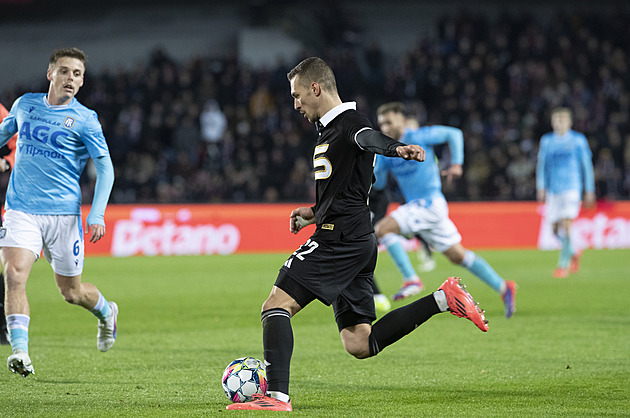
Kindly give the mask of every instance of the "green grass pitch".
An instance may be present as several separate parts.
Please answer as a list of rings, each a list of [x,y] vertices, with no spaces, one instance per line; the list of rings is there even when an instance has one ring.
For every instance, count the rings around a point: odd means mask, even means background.
[[[550,277],[558,252],[526,251],[478,251],[504,277],[518,281],[517,314],[505,320],[500,297],[461,267],[451,265],[438,254],[438,269],[422,275],[428,289],[435,290],[448,275],[460,275],[489,318],[491,331],[482,334],[471,322],[446,313],[438,315],[374,358],[358,361],[343,351],[331,309],[315,301],[292,319],[295,337],[291,389],[294,414],[301,416],[351,417],[456,416],[496,417],[529,416],[630,416],[630,250],[586,250],[579,273],[563,280]],[[96,349],[96,319],[83,309],[64,303],[55,286],[49,264],[37,261],[27,287],[31,307],[30,352],[36,374],[26,379],[0,368],[0,416],[59,416],[66,417],[222,416],[252,414],[224,410],[228,402],[219,383],[224,368],[232,359],[247,355],[262,358],[260,309],[287,254],[178,257],[87,258],[84,280],[95,283],[108,299],[116,301],[120,307],[118,342],[107,354]],[[376,277],[385,292],[393,294],[401,282],[388,254],[380,254]],[[10,353],[9,346],[1,346],[0,353],[6,358]]]

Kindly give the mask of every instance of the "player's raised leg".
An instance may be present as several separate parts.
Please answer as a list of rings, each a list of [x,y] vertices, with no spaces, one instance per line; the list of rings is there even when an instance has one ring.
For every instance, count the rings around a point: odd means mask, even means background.
[[[344,346],[349,353],[360,359],[375,356],[386,347],[394,343],[413,331],[436,314],[449,311],[456,316],[468,319],[484,332],[488,331],[488,322],[485,318],[484,313],[470,295],[460,283],[460,278],[449,277],[438,290],[429,295],[394,310],[384,316],[368,328],[369,324],[361,323],[343,328],[340,333]]]
[[[465,318],[471,321],[481,330],[485,332],[488,331],[488,322],[485,318],[484,311],[480,309],[478,305],[474,300],[464,285],[460,283],[460,278],[456,277],[449,277],[438,289],[443,291],[445,296],[449,311],[456,316]]]
[[[65,276],[55,273],[57,284],[66,302],[83,307],[91,312],[98,320],[97,346],[100,351],[108,351],[113,345],[117,337],[117,325],[118,307],[115,302],[108,302],[94,284],[81,282],[81,275],[73,276]]]

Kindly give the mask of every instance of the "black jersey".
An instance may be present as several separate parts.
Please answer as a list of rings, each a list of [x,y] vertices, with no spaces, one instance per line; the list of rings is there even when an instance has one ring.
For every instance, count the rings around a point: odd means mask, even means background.
[[[356,138],[358,132],[365,129],[373,129],[370,121],[356,110],[350,109],[342,112],[325,126],[320,126],[318,138],[313,157],[316,186],[316,203],[313,207],[317,229],[313,236],[323,240],[350,239],[374,232],[367,203],[369,190],[373,181],[373,170],[375,154],[359,145]]]

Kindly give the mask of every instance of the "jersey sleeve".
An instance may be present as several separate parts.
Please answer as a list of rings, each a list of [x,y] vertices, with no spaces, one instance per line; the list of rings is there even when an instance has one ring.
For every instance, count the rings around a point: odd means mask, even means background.
[[[463,164],[464,160],[464,147],[463,134],[462,130],[454,127],[439,125],[431,126],[431,135],[429,135],[426,142],[431,145],[434,145],[448,143],[449,149],[451,156],[451,164]]]
[[[536,176],[536,190],[546,190],[546,172],[545,174],[546,166],[547,144],[548,141],[546,136],[541,137],[537,159]]]
[[[93,160],[97,173],[94,195],[92,205],[87,220],[88,225],[99,224],[105,226],[104,217],[105,210],[110,196],[114,181],[114,171],[110,156],[97,158]]]
[[[344,120],[342,124],[343,130],[342,134],[344,138],[349,138],[353,143],[358,132],[367,129],[373,129],[372,125],[368,118],[356,111],[348,111],[343,114]]]
[[[594,172],[592,160],[592,153],[588,144],[588,141],[585,136],[581,135],[580,138],[580,164],[582,168],[583,175],[584,187],[585,192],[594,192],[595,188],[594,177]]]
[[[15,163],[16,146],[17,138],[17,134],[12,137],[11,138],[7,144],[8,150],[9,148],[9,153],[3,157],[9,164],[10,168],[13,168]]]
[[[399,146],[403,146],[404,144],[394,140],[381,132],[369,128],[365,128],[358,131],[355,137],[355,142],[361,149],[370,151],[376,154],[383,155],[390,157],[398,157],[398,154],[396,150]]]
[[[14,103],[11,109],[11,112],[6,113],[3,117],[0,117],[1,122],[0,125],[0,147],[6,145],[9,141],[17,132],[17,121],[15,116],[20,99],[19,97]],[[3,113],[7,112],[5,107],[0,105],[4,111]]]
[[[86,121],[86,126],[82,136],[84,142],[92,159],[95,159],[100,157],[109,156],[109,151],[103,132],[102,127],[99,121],[96,112],[90,111],[87,116]]]
[[[355,146],[363,150],[367,150],[374,153],[392,156],[398,156],[395,149],[402,144],[397,142],[378,131],[374,130],[369,119],[360,113],[355,111],[351,111],[343,114],[344,119],[342,123],[342,137],[349,141]]]

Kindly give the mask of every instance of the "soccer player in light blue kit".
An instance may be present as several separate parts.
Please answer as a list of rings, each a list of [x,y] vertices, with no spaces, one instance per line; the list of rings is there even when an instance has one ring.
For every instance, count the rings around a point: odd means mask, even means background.
[[[0,146],[4,145],[17,131],[17,153],[6,196],[4,225],[0,230],[0,258],[4,268],[6,288],[5,311],[10,342],[13,353],[7,360],[8,369],[25,377],[34,372],[28,350],[30,311],[25,288],[32,266],[42,252],[51,265],[58,288],[66,301],[90,310],[98,319],[97,348],[102,351],[110,350],[116,339],[118,306],[113,302],[108,302],[94,285],[81,282],[84,257],[83,225],[81,219],[81,192],[79,180],[87,161],[91,157],[96,168],[97,176],[92,206],[86,222],[86,233],[90,233],[90,242],[98,242],[105,234],[104,213],[113,184],[114,174],[108,148],[96,113],[77,102],[75,96],[83,84],[86,55],[76,47],[52,51],[46,77],[50,81],[48,93],[32,93],[23,95],[15,101],[8,116],[0,123]]]
[[[462,265],[501,295],[505,308],[505,317],[510,318],[515,310],[516,285],[514,281],[506,281],[480,256],[462,246],[460,234],[448,215],[448,206],[441,189],[440,173],[433,149],[435,145],[448,143],[451,156],[451,164],[445,173],[449,182],[462,175],[463,151],[463,135],[461,130],[453,127],[441,126],[421,127],[415,130],[407,129],[403,103],[391,102],[380,106],[377,111],[378,121],[381,131],[394,139],[406,143],[419,145],[426,150],[426,160],[422,163],[413,165],[377,154],[374,172],[376,178],[373,188],[382,189],[386,186],[388,174],[393,175],[404,197],[406,202],[375,225],[375,232],[380,241],[387,249],[403,276],[403,286],[392,298],[398,300],[419,293],[424,287],[422,282],[415,272],[406,251],[401,244],[400,235],[411,237],[417,234],[422,237],[436,250],[443,253],[452,263]]]
[[[537,198],[540,203],[546,202],[546,219],[551,222],[554,233],[561,242],[561,249],[557,266],[553,273],[554,277],[563,278],[579,270],[579,259],[582,251],[573,247],[570,234],[572,222],[578,216],[581,204],[582,192],[584,191],[585,207],[592,207],[595,203],[595,190],[592,159],[592,154],[585,136],[571,129],[572,123],[572,115],[570,109],[563,107],[552,110],[551,121],[553,131],[542,136],[539,148],[536,177]]]

